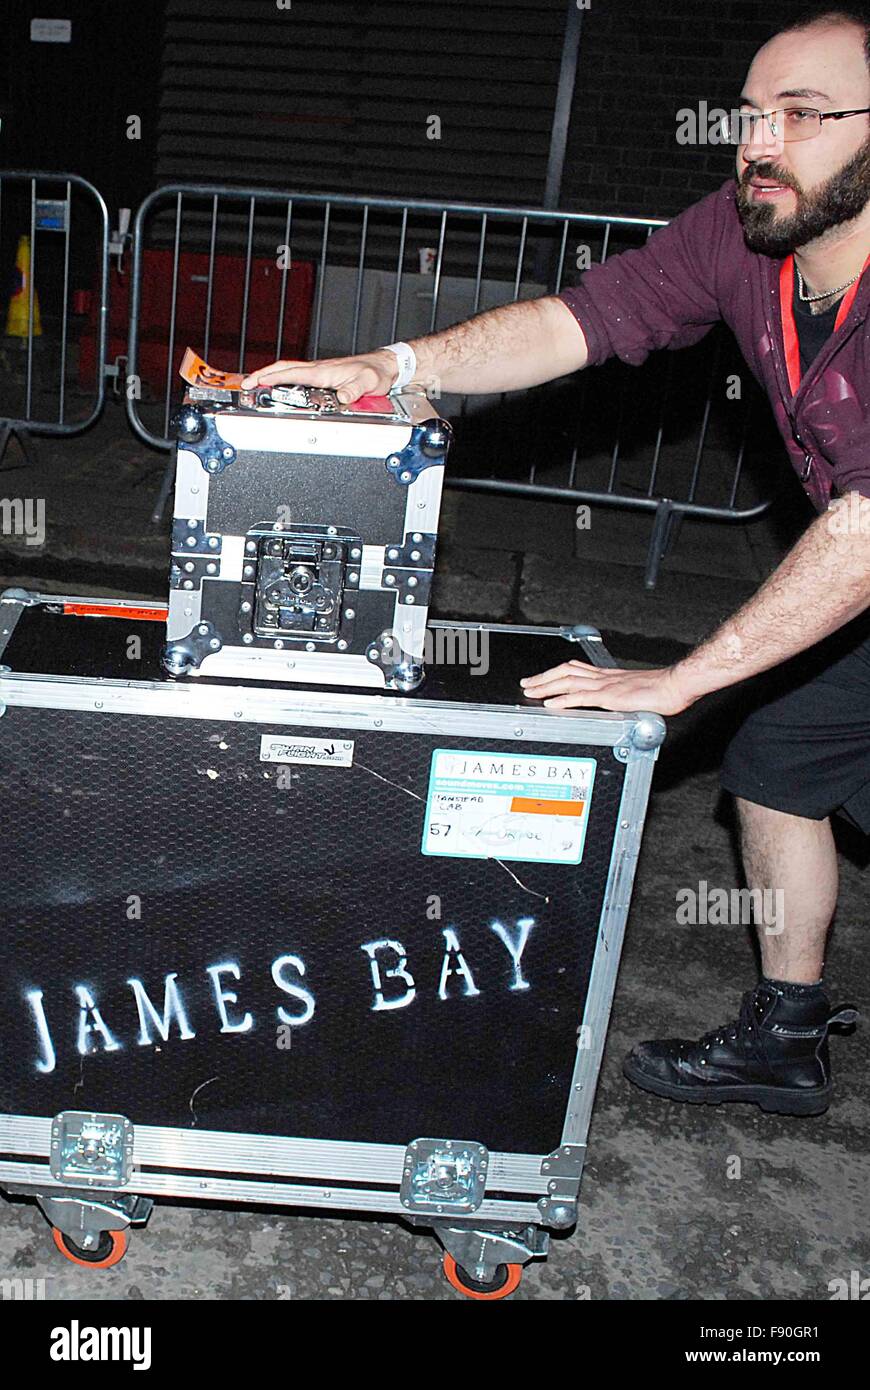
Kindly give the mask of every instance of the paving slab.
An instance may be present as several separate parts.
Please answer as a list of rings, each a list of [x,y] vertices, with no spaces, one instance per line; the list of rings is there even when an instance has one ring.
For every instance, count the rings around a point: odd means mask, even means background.
[[[525,555],[519,593],[519,610],[528,622],[591,622],[600,629],[694,643],[702,639],[757,590],[758,584],[752,580],[668,571],[661,574],[655,590],[644,590],[643,570],[610,558],[569,565],[536,555]]]

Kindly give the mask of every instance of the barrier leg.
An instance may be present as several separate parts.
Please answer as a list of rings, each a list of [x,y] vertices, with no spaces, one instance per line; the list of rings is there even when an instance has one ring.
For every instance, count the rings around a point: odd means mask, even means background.
[[[175,468],[175,455],[173,451],[169,456],[160,489],[151,518],[152,524],[157,526],[161,523],[167,500],[174,484]]]
[[[2,466],[8,446],[12,438],[16,438],[26,464],[31,467],[36,467],[36,460],[33,441],[26,430],[14,428],[10,422],[4,420],[0,425],[0,469]],[[1,471],[12,471],[21,465],[14,465]]]
[[[672,526],[675,516],[674,506],[669,499],[665,499],[656,507],[655,519],[648,550],[645,578],[645,588],[650,589],[655,588],[657,581],[661,562],[667,552],[668,546],[672,538]]]

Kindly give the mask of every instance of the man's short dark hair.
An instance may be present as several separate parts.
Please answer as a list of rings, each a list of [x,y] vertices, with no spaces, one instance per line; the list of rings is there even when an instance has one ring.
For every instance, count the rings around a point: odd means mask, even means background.
[[[870,69],[870,5],[856,5],[844,7],[835,7],[828,10],[809,10],[788,24],[777,30],[777,34],[799,31],[823,25],[854,26],[863,32],[864,40],[864,51],[868,69]]]

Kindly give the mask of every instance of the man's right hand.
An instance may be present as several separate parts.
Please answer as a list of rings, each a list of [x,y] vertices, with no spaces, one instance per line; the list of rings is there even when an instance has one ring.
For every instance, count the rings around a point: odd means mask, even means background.
[[[355,356],[319,360],[315,362],[280,360],[248,374],[243,381],[243,389],[251,389],[257,386],[301,385],[334,389],[341,404],[351,404],[364,395],[386,395],[399,374],[399,364],[395,354],[388,350],[380,349],[373,352]]]

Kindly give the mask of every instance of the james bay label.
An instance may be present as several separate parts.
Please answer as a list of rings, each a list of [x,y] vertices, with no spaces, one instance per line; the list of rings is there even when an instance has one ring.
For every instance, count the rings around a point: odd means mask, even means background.
[[[423,854],[555,863],[579,864],[582,858],[596,765],[596,759],[517,755],[513,752],[497,753],[436,749],[433,753],[422,843]]]

